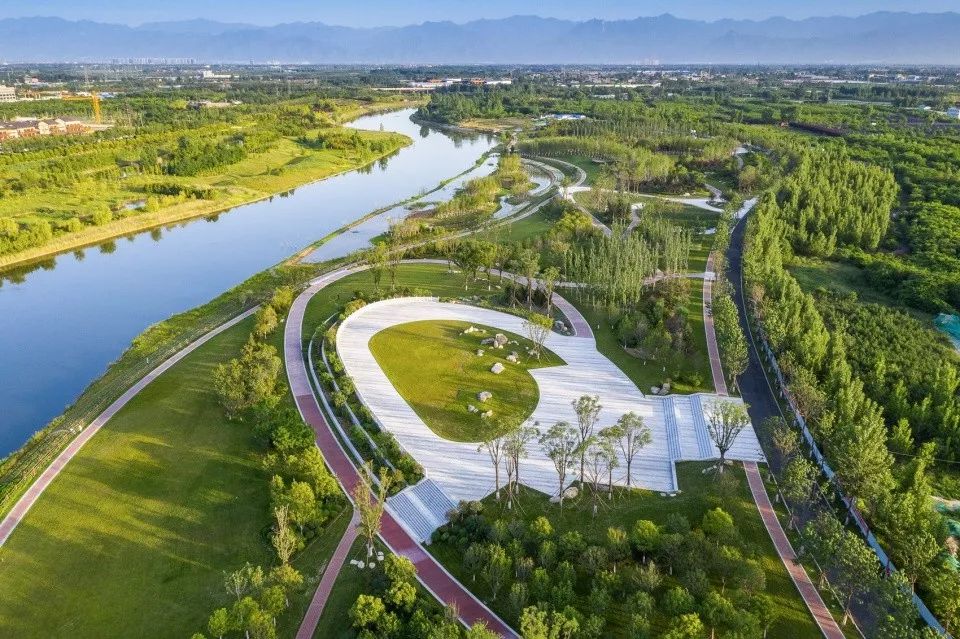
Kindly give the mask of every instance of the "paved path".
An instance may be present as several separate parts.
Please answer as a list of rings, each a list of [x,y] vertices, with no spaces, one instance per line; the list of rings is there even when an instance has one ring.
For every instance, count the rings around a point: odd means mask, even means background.
[[[213,338],[256,312],[257,308],[253,308],[202,336],[166,360],[137,382],[96,417],[54,460],[40,475],[20,498],[8,514],[0,522],[0,547],[4,544],[33,505],[66,465],[101,428],[111,418],[151,382],[195,350]]]
[[[818,626],[827,639],[844,639],[843,633],[803,566],[797,560],[797,556],[782,527],[770,500],[755,462],[743,462],[751,492],[765,526],[786,569]]]
[[[400,446],[422,465],[427,475],[454,501],[479,501],[495,489],[495,474],[486,452],[478,451],[476,443],[448,441],[436,435],[400,394],[379,365],[369,347],[372,338],[389,327],[420,321],[458,321],[523,335],[523,317],[460,303],[439,302],[434,298],[407,297],[371,303],[351,314],[340,326],[337,335],[337,352],[363,404],[371,411],[381,428],[395,436]],[[599,424],[611,424],[629,410],[641,415],[651,431],[653,441],[639,452],[633,464],[632,484],[659,492],[674,492],[673,463],[679,460],[718,456],[711,446],[704,450],[697,446],[683,446],[672,455],[668,448],[668,431],[675,427],[681,440],[696,442],[699,432],[708,439],[704,424],[715,397],[701,394],[692,404],[689,397],[645,396],[622,370],[598,351],[594,340],[550,333],[544,345],[564,360],[564,365],[529,370],[539,389],[539,399],[529,418],[544,429],[561,420],[571,422],[576,420],[571,404],[583,395],[598,395],[602,407]],[[523,464],[523,484],[549,495],[558,494],[561,488],[553,464],[539,443],[532,442]],[[752,429],[745,429],[730,455],[731,459],[760,460],[764,458]],[[496,357],[488,348],[481,358],[486,369],[514,348],[509,346]],[[613,474],[613,483],[626,485],[626,464],[622,461]],[[467,414],[465,401],[462,419],[480,421],[480,416]],[[474,337],[476,346],[491,333]],[[483,404],[475,400],[471,402],[483,411]],[[485,390],[480,386],[469,390],[475,393]]]
[[[824,636],[830,639],[842,639],[844,635],[802,565],[798,563],[796,554],[778,518],[764,486],[756,462],[743,462],[752,495],[768,533],[782,561],[811,614]],[[740,377],[738,385],[743,398],[748,404],[751,417],[754,423],[778,413],[778,408],[765,379],[755,347],[750,347],[748,370]],[[743,330],[747,331],[742,285],[742,245],[746,223],[741,223],[734,226],[729,254],[730,273]],[[708,332],[708,348],[711,352],[711,367],[714,372],[714,382],[718,384],[717,371],[713,366],[713,353],[718,351],[715,334]],[[738,215],[738,220],[743,219],[757,200],[753,199],[747,202]],[[705,282],[704,294],[705,300],[707,295]],[[721,369],[719,382],[723,383]]]
[[[357,525],[359,520],[357,511],[355,510],[347,529],[327,564],[320,582],[296,635],[296,639],[312,639],[328,598],[352,546],[358,535]]]
[[[715,391],[718,395],[726,396],[728,392],[720,358],[712,308],[712,293],[713,283],[712,278],[707,275],[714,273],[714,253],[710,252],[706,264],[702,293],[703,315],[707,347]]]
[[[341,446],[324,418],[313,391],[304,359],[301,335],[305,311],[310,299],[327,285],[363,268],[354,267],[339,270],[319,278],[295,300],[284,327],[284,356],[287,376],[293,396],[302,417],[315,431],[317,444],[327,464],[347,494],[351,495],[360,478],[357,469]],[[502,636],[511,639],[518,636],[513,630],[449,574],[389,513],[383,515],[380,537],[393,553],[407,557],[415,566],[418,579],[443,605],[453,605],[457,610],[460,621],[469,626],[482,623]]]

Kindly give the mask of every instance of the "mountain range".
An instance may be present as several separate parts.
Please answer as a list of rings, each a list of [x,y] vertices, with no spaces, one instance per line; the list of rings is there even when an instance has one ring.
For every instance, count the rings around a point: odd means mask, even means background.
[[[527,16],[472,21],[467,23],[429,22],[409,26],[360,28],[333,26],[313,21],[263,26],[200,20],[146,23],[137,27],[48,17],[0,19],[0,62],[77,62],[132,58],[192,58],[202,62],[364,63],[368,64],[497,63],[634,63],[774,63],[960,64],[960,13],[912,13],[878,12],[856,17],[828,17],[793,20],[786,19],[697,21],[668,15],[613,21],[590,20],[582,22]]]

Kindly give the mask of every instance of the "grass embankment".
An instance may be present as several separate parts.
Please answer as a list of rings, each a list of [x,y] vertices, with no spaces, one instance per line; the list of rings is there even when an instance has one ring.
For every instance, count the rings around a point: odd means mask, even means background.
[[[259,461],[262,446],[252,435],[250,425],[227,421],[212,389],[211,376],[216,365],[238,354],[254,323],[249,318],[205,344],[147,387],[101,429],[58,476],[3,547],[0,577],[0,635],[23,637],[86,637],[125,636],[186,637],[204,626],[211,609],[231,603],[223,584],[224,571],[239,568],[247,561],[271,566],[274,557],[264,532],[270,526],[268,478]],[[281,618],[281,632],[289,635],[299,622],[318,580],[318,568],[328,559],[350,518],[346,508],[293,562],[308,578],[302,591],[292,599],[292,609]]]
[[[431,430],[443,439],[464,442],[478,442],[489,438],[494,431],[496,422],[468,411],[470,404],[480,411],[492,410],[494,418],[504,418],[513,423],[527,419],[536,407],[540,396],[538,385],[528,371],[532,369],[565,364],[560,358],[548,351],[543,352],[539,361],[526,353],[534,345],[527,339],[512,333],[481,325],[473,326],[483,332],[463,333],[471,325],[465,322],[443,321],[418,321],[394,326],[377,333],[370,341],[370,349],[376,360],[398,392]],[[481,345],[481,341],[499,333],[518,344],[509,344],[501,350]],[[484,402],[478,401],[477,394],[482,391],[491,392],[493,397]],[[513,351],[518,353],[520,362],[512,363],[505,358]],[[500,374],[493,374],[490,369],[498,362],[505,368]],[[475,354],[479,348],[484,351],[482,357]]]
[[[114,212],[114,220],[101,225],[88,225],[77,231],[58,235],[42,245],[0,257],[0,270],[14,265],[32,262],[57,253],[102,242],[112,238],[172,223],[213,214],[270,197],[306,184],[367,165],[409,144],[411,139],[401,134],[377,131],[358,131],[362,140],[378,144],[384,151],[376,152],[366,148],[340,150],[314,148],[293,137],[281,138],[264,151],[245,158],[238,162],[209,173],[191,177],[135,174],[121,180],[92,179],[77,185],[31,191],[21,196],[4,198],[0,203],[0,217],[17,217],[24,220],[49,218],[49,211],[91,211],[108,209],[118,202],[134,203],[144,201],[148,196],[146,188],[166,187],[211,194],[203,199],[180,198],[156,210],[138,209]],[[382,104],[348,110],[350,118],[390,108]],[[316,137],[320,129],[307,133],[307,137]],[[400,108],[405,103],[396,103],[393,108]]]
[[[198,338],[269,296],[275,288],[284,285],[298,286],[319,273],[322,267],[312,264],[282,265],[258,274],[206,304],[153,325],[136,338],[131,345],[108,369],[101,377],[91,383],[72,405],[60,416],[34,435],[25,445],[0,462],[0,514],[5,514],[23,492],[80,430],[84,428],[113,401],[160,363]]]
[[[730,482],[717,482],[714,474],[703,474],[705,463],[687,462],[676,465],[681,494],[673,497],[664,497],[651,491],[619,491],[612,504],[600,509],[596,517],[591,517],[591,500],[585,495],[565,501],[563,509],[538,492],[524,488],[512,510],[506,510],[505,503],[497,503],[492,496],[484,500],[484,514],[491,522],[501,518],[506,523],[519,519],[528,524],[541,515],[548,518],[557,537],[568,531],[579,531],[587,544],[606,545],[608,527],[620,527],[629,531],[637,520],[646,519],[662,525],[672,513],[682,515],[693,524],[700,522],[707,510],[720,506],[733,517],[740,540],[754,552],[766,575],[766,593],[772,598],[776,619],[767,636],[815,639],[821,635],[775,551],[750,494],[744,473],[739,466],[729,470]],[[438,541],[427,548],[452,574],[471,586],[472,591],[503,617],[511,617],[505,593],[492,602],[488,586],[481,580],[472,580],[462,566],[463,550],[451,542]],[[627,637],[628,616],[624,597],[612,601],[607,637]],[[662,611],[654,615],[653,637],[665,629]],[[577,585],[577,594],[587,589],[587,578],[581,575]],[[629,575],[633,567],[629,563],[620,568],[626,576],[625,583],[630,583]],[[500,592],[510,592],[509,579]],[[666,577],[667,586],[676,581]],[[704,564],[712,558],[703,556]]]

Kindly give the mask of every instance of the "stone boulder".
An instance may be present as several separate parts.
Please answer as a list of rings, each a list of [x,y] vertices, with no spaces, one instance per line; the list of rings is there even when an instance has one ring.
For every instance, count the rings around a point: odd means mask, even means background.
[[[495,362],[489,371],[493,373],[498,375],[504,371],[505,369],[504,365],[500,362]]]
[[[475,406],[471,404],[470,403],[467,407],[468,412],[472,414],[478,413],[479,409]]]
[[[486,419],[490,419],[493,415],[493,411],[491,410],[487,410],[481,414],[481,418]]]
[[[492,343],[494,347],[498,349],[502,349],[509,341],[505,335],[499,333],[494,336]]]
[[[484,355],[484,349],[478,349],[476,352],[476,356],[478,356],[479,357]]]
[[[506,357],[507,361],[511,362],[512,363],[517,363],[519,362],[519,358],[518,353],[514,352],[512,353]]]
[[[480,402],[484,402],[492,398],[492,393],[488,391],[482,391],[477,394],[477,397]]]

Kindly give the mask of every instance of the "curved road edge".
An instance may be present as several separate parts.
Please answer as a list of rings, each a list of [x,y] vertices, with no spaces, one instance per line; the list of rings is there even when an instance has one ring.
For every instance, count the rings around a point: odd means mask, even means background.
[[[284,361],[290,389],[302,418],[315,432],[317,445],[331,471],[335,475],[348,497],[352,496],[355,487],[360,480],[359,473],[324,417],[311,385],[304,357],[302,335],[304,318],[309,301],[326,286],[346,276],[365,270],[363,265],[336,270],[313,281],[310,286],[298,296],[291,307],[284,328]],[[489,629],[508,639],[515,639],[517,635],[510,627],[461,584],[406,531],[390,512],[386,511],[382,517],[380,538],[393,553],[408,558],[415,566],[418,580],[439,601],[456,609],[459,620],[468,627],[481,622]]]

